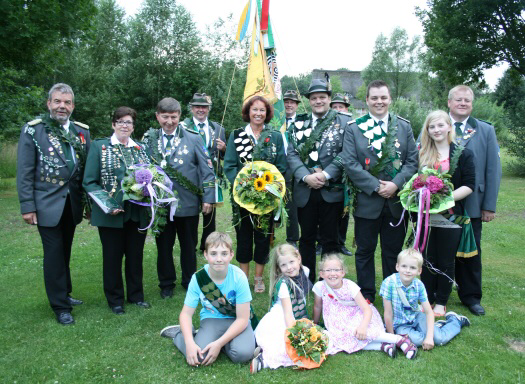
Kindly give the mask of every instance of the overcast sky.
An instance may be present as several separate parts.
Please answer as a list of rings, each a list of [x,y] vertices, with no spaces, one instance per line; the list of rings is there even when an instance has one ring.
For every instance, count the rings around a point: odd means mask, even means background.
[[[415,7],[426,7],[426,0],[368,0],[363,1],[339,0],[306,1],[302,0],[270,0],[270,16],[276,42],[280,75],[295,75],[308,72],[317,68],[333,70],[344,67],[350,70],[362,70],[370,63],[376,38],[381,32],[388,37],[396,26],[404,28],[411,38],[416,35],[423,35],[422,26],[415,14]],[[219,17],[226,18],[231,12],[235,21],[239,19],[247,0],[175,0],[191,13],[198,28],[204,31],[206,25],[210,25]],[[142,0],[117,0],[118,4],[123,7],[130,16],[138,11]],[[504,70],[504,66],[486,71],[486,81],[493,89]]]

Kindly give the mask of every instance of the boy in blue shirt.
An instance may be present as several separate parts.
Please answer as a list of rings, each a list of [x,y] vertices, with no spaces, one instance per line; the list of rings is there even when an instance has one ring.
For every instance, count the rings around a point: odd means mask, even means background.
[[[416,346],[422,346],[425,351],[433,348],[434,344],[441,345],[445,344],[460,333],[462,327],[471,325],[467,317],[459,315],[452,311],[445,313],[446,320],[442,320],[434,324],[434,313],[428,301],[426,290],[422,282],[417,278],[422,272],[423,257],[420,252],[412,248],[404,250],[398,255],[396,268],[398,272],[386,278],[381,285],[380,294],[383,298],[384,310],[384,319],[387,332],[407,335]],[[402,350],[408,346],[402,344],[403,340],[398,345]]]
[[[193,275],[189,284],[183,308],[179,317],[180,324],[164,328],[161,332],[161,336],[173,339],[175,346],[184,354],[189,365],[194,366],[212,364],[217,358],[221,350],[235,363],[247,362],[252,359],[255,347],[255,341],[252,325],[250,321],[253,316],[250,305],[252,298],[248,281],[245,274],[237,267],[229,264],[233,257],[232,240],[226,233],[214,232],[206,238],[204,256],[208,263]],[[193,332],[192,317],[199,302],[203,305],[200,314],[200,327],[197,332]]]

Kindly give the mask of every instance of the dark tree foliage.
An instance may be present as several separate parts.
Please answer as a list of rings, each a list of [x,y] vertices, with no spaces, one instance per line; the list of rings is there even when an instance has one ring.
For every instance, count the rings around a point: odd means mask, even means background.
[[[425,36],[425,43],[429,50],[429,63],[432,69],[438,76],[443,77],[448,86],[479,81],[483,79],[483,70],[490,68],[500,62],[506,62],[520,74],[525,75],[525,22],[523,15],[525,4],[524,0],[428,0],[428,10],[418,9],[417,13],[423,24]]]
[[[97,11],[94,0],[40,0],[36,1],[22,0],[0,0],[0,61],[3,65],[20,70],[27,70],[31,76],[52,72],[56,64],[65,59],[63,48],[72,45],[75,40],[83,38],[85,33],[91,29],[93,17]]]
[[[297,76],[283,76],[281,80],[281,84],[282,86],[283,92],[287,90],[299,90],[299,93],[302,95],[306,94],[309,86],[311,82],[312,77],[311,73],[304,73],[306,74],[301,74]]]
[[[508,148],[509,152],[519,159],[514,165],[514,171],[520,175],[525,177],[525,164],[522,162],[525,157],[525,76],[512,69],[508,69],[500,80],[494,93],[493,97],[497,103],[505,107],[511,122],[507,128],[510,134],[503,144]]]

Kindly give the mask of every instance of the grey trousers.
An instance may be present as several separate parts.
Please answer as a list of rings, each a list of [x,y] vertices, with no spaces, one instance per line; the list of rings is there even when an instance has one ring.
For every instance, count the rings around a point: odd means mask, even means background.
[[[225,353],[232,362],[237,363],[242,363],[250,361],[253,357],[255,346],[255,337],[250,322],[246,329],[224,346],[221,351]],[[210,343],[220,338],[227,330],[236,319],[225,319],[209,318],[201,321],[200,328],[194,336],[195,342],[202,350]],[[186,348],[183,334],[179,331],[173,339],[175,345],[186,357]]]

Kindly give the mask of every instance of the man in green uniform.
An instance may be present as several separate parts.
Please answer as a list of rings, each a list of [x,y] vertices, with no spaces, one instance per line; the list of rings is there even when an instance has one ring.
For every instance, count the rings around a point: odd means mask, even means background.
[[[86,157],[90,144],[89,126],[70,119],[74,106],[74,93],[70,86],[59,82],[50,89],[47,104],[49,112],[26,124],[22,129],[18,146],[17,165],[17,186],[22,216],[25,222],[31,225],[37,225],[42,240],[44,255],[43,265],[45,286],[49,301],[59,323],[65,325],[73,324],[74,320],[71,314],[72,306],[82,304],[82,301],[71,297],[72,288],[69,264],[73,239],[76,225],[81,222],[83,213],[82,191],[82,180]]]
[[[212,160],[214,170],[218,179],[222,178],[223,171],[220,165],[220,159],[224,157],[226,146],[225,129],[218,123],[207,119],[212,106],[212,101],[210,97],[204,93],[195,93],[189,104],[193,117],[185,119],[181,124],[187,129],[197,131],[201,137]],[[216,217],[215,208],[208,214],[202,214],[203,220],[203,229],[200,244],[200,250],[204,252],[205,246],[205,241],[209,234],[215,231],[216,227],[215,221]]]
[[[212,163],[201,137],[195,130],[186,128],[179,122],[181,111],[179,102],[172,98],[165,98],[158,102],[156,116],[162,129],[149,129],[143,139],[148,148],[153,163],[160,165],[171,179],[178,195],[179,203],[173,220],[169,220],[163,231],[156,239],[158,252],[157,269],[162,298],[172,297],[175,286],[176,275],[173,259],[173,249],[176,237],[179,238],[182,275],[181,284],[186,290],[193,274],[196,270],[196,247],[198,239],[198,231],[199,211],[205,214],[211,214],[215,200],[215,176]]]

